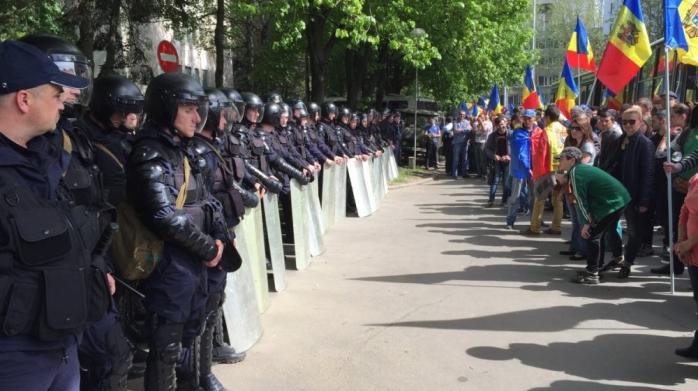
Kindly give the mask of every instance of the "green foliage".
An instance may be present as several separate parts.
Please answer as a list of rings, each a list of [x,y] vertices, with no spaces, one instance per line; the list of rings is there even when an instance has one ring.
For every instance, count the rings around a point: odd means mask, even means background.
[[[9,0],[0,0],[0,40],[12,39],[20,37],[29,33],[38,32],[44,32],[70,36],[69,30],[64,28],[61,19],[63,15],[63,2],[56,0],[26,0],[21,2]]]

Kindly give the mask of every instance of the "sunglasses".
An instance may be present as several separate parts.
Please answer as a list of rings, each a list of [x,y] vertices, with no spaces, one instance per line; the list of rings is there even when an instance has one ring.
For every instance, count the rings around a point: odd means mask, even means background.
[[[623,126],[628,125],[636,125],[634,124],[638,121],[634,119],[625,120],[625,119],[621,121],[621,122]]]
[[[579,126],[571,126],[570,129],[573,130],[581,131],[583,129]]]

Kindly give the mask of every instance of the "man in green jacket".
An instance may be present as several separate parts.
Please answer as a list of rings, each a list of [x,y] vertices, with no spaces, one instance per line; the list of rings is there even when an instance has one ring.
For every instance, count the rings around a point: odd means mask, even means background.
[[[586,270],[577,274],[571,282],[586,284],[599,284],[599,272],[601,268],[604,250],[604,234],[617,235],[616,226],[626,206],[630,201],[630,195],[621,182],[599,168],[584,164],[578,164],[582,158],[582,152],[576,147],[566,147],[559,156],[559,166],[556,175],[557,182],[563,185],[570,184],[573,196],[576,200],[576,206],[579,218],[582,225],[581,234],[586,241],[588,246],[587,265]],[[628,265],[619,265],[623,268],[628,268]]]

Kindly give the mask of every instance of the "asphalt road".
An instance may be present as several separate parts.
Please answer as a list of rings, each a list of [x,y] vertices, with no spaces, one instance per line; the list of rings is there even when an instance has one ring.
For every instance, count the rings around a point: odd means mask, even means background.
[[[567,281],[582,264],[557,254],[563,248],[562,237],[529,238],[504,229],[504,209],[483,209],[486,200],[484,184],[476,179],[458,180],[442,179],[390,191],[377,212],[366,219],[350,218],[331,228],[325,238],[327,252],[315,260],[309,269],[287,275],[288,290],[273,295],[270,309],[262,316],[264,335],[242,363],[216,366],[214,371],[229,389],[251,391],[404,390],[565,390],[637,391],[656,390],[698,390],[698,364],[683,361],[672,353],[674,348],[687,345],[697,322],[687,278],[678,279],[679,294],[670,296],[668,278],[649,275],[649,268],[657,265],[658,258],[641,258],[631,279],[623,282],[610,275],[599,286],[580,286]],[[569,232],[569,222],[565,222],[563,234]]]

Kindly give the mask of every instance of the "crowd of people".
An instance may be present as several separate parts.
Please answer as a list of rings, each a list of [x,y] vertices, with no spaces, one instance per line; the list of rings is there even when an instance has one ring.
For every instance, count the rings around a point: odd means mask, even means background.
[[[586,267],[571,277],[571,282],[583,284],[599,284],[610,272],[617,271],[617,279],[627,279],[637,258],[657,254],[664,260],[650,269],[653,274],[670,275],[672,259],[674,274],[681,275],[687,269],[694,291],[698,293],[698,240],[696,233],[698,187],[695,175],[698,171],[698,108],[678,102],[676,94],[669,92],[670,105],[667,110],[664,95],[654,99],[642,98],[633,104],[624,104],[619,110],[581,105],[574,107],[566,119],[555,105],[533,110],[520,107],[509,114],[482,113],[473,119],[463,110],[454,121],[450,116],[441,128],[447,175],[455,178],[476,176],[487,180],[489,185],[487,208],[495,207],[496,194],[501,193],[500,206],[506,208],[505,228],[513,231],[518,219],[530,220],[517,232],[527,236],[560,235],[562,218],[571,219],[572,230],[568,239],[569,247],[561,250],[560,254],[579,261],[586,260]],[[698,359],[698,333],[689,348],[677,349],[677,354]],[[553,212],[547,225],[543,218],[545,209]],[[661,245],[657,251],[653,245],[658,234]],[[667,121],[672,135],[666,135]],[[669,210],[669,196],[673,206]],[[698,305],[698,294],[693,294]]]
[[[0,44],[0,221],[0,390],[125,390],[129,378],[144,377],[145,390],[226,390],[210,369],[216,362],[238,362],[245,357],[226,344],[222,313],[227,274],[238,269],[243,261],[235,248],[235,227],[244,216],[245,208],[256,207],[267,192],[279,194],[281,219],[286,240],[293,240],[290,192],[291,179],[303,185],[322,178],[323,166],[345,164],[348,159],[368,160],[391,148],[399,155],[400,115],[389,111],[360,113],[326,102],[321,105],[296,99],[286,101],[274,92],[264,102],[257,94],[226,88],[203,88],[197,80],[183,73],[164,73],[151,80],[144,96],[138,86],[122,75],[106,74],[92,80],[89,61],[74,44],[56,36],[35,34]]]

